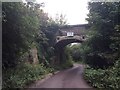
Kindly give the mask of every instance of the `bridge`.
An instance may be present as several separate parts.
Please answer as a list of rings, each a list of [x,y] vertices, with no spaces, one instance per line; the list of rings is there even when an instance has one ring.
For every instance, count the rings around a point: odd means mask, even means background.
[[[68,25],[62,26],[56,34],[56,39],[55,48],[59,49],[58,48],[60,49],[63,48],[67,45],[71,43],[76,43],[74,42],[80,43],[84,42],[87,38],[86,34],[88,30],[89,27],[88,24],[82,24],[78,25]]]
[[[58,65],[63,62],[65,61],[63,61],[65,56],[63,55],[65,55],[64,48],[65,46],[71,43],[76,43],[74,42],[78,43],[82,43],[83,42],[88,38],[86,33],[87,33],[89,27],[88,24],[82,24],[78,25],[66,25],[61,27],[56,34],[56,38],[55,49],[56,59],[54,60],[58,61],[55,63],[58,64]]]

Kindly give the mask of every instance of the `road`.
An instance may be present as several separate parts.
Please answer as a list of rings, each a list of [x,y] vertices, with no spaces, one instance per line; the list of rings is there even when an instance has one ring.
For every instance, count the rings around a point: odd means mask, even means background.
[[[82,75],[84,70],[84,66],[80,64],[74,64],[74,67],[73,67],[69,69],[64,70],[59,72],[54,75],[53,75],[47,79],[40,81],[42,80],[38,81],[29,87],[30,88],[92,88],[84,81],[86,80],[84,80]]]

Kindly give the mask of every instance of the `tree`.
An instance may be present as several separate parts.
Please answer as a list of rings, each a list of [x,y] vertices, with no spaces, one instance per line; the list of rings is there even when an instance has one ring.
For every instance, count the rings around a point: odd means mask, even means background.
[[[37,18],[35,14],[22,3],[2,3],[2,7],[3,13],[2,11],[3,16],[2,23],[3,30],[2,35],[3,43],[2,41],[3,51],[2,53],[3,61],[2,63],[3,67],[12,67],[17,66],[15,65],[19,62],[18,59],[19,59],[21,55],[23,55],[24,52],[28,51],[28,50],[31,46],[34,40],[37,33],[38,33],[39,26],[38,22],[39,23]]]
[[[88,15],[89,18],[86,19],[88,20],[90,27],[91,25],[90,29],[92,33],[91,34],[92,37],[89,39],[88,43],[87,43],[90,48],[91,48],[88,54],[87,53],[88,59],[87,57],[89,64],[90,64],[94,66],[95,65],[102,68],[103,67],[114,63],[115,62],[115,58],[111,57],[112,54],[113,56],[113,51],[110,47],[110,46],[113,42],[113,40],[109,37],[112,37],[115,31],[115,27],[120,24],[120,19],[119,17],[120,13],[119,9],[120,11],[120,3],[118,2],[110,2],[112,3],[106,2],[92,2],[90,3],[89,4],[89,9],[90,13]],[[101,65],[100,63],[101,61]]]

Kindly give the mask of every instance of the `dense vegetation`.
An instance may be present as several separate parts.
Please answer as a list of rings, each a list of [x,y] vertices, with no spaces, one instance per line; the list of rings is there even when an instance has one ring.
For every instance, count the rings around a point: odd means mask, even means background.
[[[115,89],[120,88],[120,16],[120,2],[90,2],[89,5],[88,10],[89,8],[89,12],[87,20],[88,20],[88,25],[90,26],[88,34],[87,34],[89,37],[87,41],[81,44],[77,44],[72,46],[68,46],[68,48],[72,57],[72,59],[76,62],[84,62],[86,65],[87,63],[84,75],[84,77],[90,84],[91,85],[96,88],[102,88]]]
[[[93,87],[100,88],[106,88],[115,90],[120,88],[120,75],[119,77],[120,73],[120,60],[117,60],[114,66],[110,67],[107,69],[95,69],[88,66],[87,67],[85,71],[85,78]]]
[[[85,73],[85,77],[89,83],[90,82],[94,87],[101,88],[112,88],[110,89],[120,88],[120,78],[119,74],[120,68],[119,70],[120,64],[120,16],[120,2],[93,2],[89,3],[89,12],[87,20],[88,20],[90,26],[90,30],[89,35],[91,36],[89,40],[82,45],[83,49],[85,50],[83,54],[83,58],[88,65],[89,65],[86,69]]]
[[[64,52],[63,56],[63,60],[61,61],[63,61],[61,67],[62,68],[64,69],[69,68],[73,66],[73,59],[70,53],[70,48],[66,46],[64,49],[63,54]]]
[[[23,3],[18,2],[16,3],[2,3],[2,30],[3,28],[2,37],[2,58],[3,80],[3,88],[7,88],[24,87],[28,84],[36,80],[43,78],[45,74],[47,74],[51,72],[54,72],[54,69],[59,68],[67,68],[68,66],[72,66],[73,62],[73,61],[77,62],[81,61],[88,64],[85,71],[84,75],[86,80],[93,86],[97,88],[110,88],[114,89],[116,88],[120,88],[120,32],[120,2],[90,2],[89,5],[89,12],[87,20],[88,20],[90,28],[89,29],[88,35],[90,38],[85,42],[81,44],[72,46],[68,45],[68,46],[64,48],[63,55],[63,61],[60,67],[56,67],[54,62],[55,62],[54,52],[55,34],[59,29],[60,26],[66,24],[66,21],[64,20],[64,16],[62,15],[55,20],[51,19],[53,18],[48,17],[48,14],[44,12],[41,8],[42,7],[44,3],[39,4],[31,2]],[[29,61],[30,56],[29,56],[31,48],[37,48],[39,64],[30,64]]]
[[[28,3],[16,2],[12,3],[8,2],[7,3],[3,2],[2,5],[2,30],[3,28],[2,35],[2,59],[3,79],[3,88],[7,88],[24,87],[31,82],[42,78],[46,74],[54,71],[54,69],[50,66],[52,66],[51,63],[53,59],[54,55],[54,47],[53,47],[55,40],[55,34],[59,28],[59,26],[64,25],[66,22],[63,17],[63,15],[60,15],[58,19],[57,17],[56,20],[51,19],[53,18],[48,17],[48,14],[46,13],[40,8],[44,6],[43,4],[45,3],[38,4],[34,2],[26,2]],[[30,50],[33,48],[37,48],[38,53],[38,57],[39,63],[34,65],[34,64],[29,63],[30,54]]]
[[[82,53],[83,53],[81,49],[82,49],[81,46],[81,44],[79,43],[77,43],[73,45],[70,44],[66,46],[67,50],[68,54],[69,52],[69,56],[70,56],[72,61],[78,63],[83,63],[82,55],[83,57]]]
[[[54,72],[53,71],[53,69],[51,68],[47,68],[42,64],[33,65],[29,64],[24,64],[24,63],[20,65],[18,65],[13,69],[6,69],[8,70],[4,72],[3,75],[4,75],[3,78],[3,89],[7,90],[5,89],[9,88],[7,89],[12,88],[24,88],[22,87],[26,88],[28,84],[29,85],[33,83],[35,82],[33,81],[39,80],[44,78],[46,74]]]

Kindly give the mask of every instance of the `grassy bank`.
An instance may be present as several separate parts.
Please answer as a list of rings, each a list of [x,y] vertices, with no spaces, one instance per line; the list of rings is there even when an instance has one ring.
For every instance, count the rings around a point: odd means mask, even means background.
[[[31,83],[32,83],[37,80],[39,80],[43,78],[44,78],[45,75],[51,72],[53,72],[53,69],[51,68],[47,68],[45,67],[41,64],[36,65],[26,64],[22,64],[24,65],[20,65],[15,68],[16,69],[11,69],[4,71],[3,72],[3,86],[1,87],[6,88],[23,88]]]

